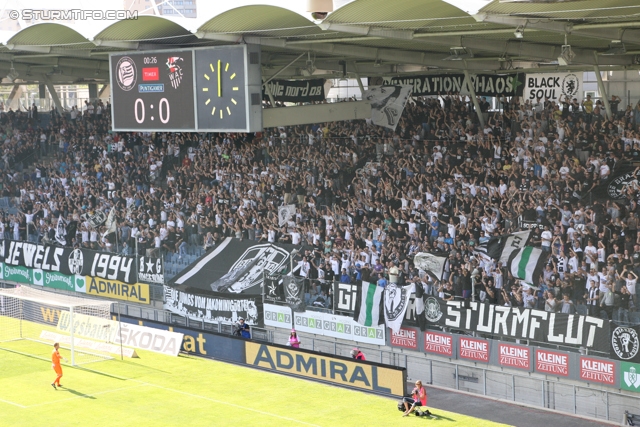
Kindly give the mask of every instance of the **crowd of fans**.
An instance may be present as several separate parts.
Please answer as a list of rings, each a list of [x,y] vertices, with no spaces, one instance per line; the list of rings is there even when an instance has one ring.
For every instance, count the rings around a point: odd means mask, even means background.
[[[592,198],[592,191],[607,180],[620,163],[640,159],[640,104],[618,110],[619,97],[612,97],[613,118],[607,119],[600,101],[542,100],[503,99],[496,111],[489,111],[487,100],[480,100],[485,126],[481,125],[469,99],[451,93],[436,97],[417,97],[410,101],[394,133],[363,120],[269,129],[257,134],[115,133],[110,130],[110,106],[100,104],[71,115],[54,115],[45,130],[27,113],[2,113],[0,131],[4,137],[1,191],[19,206],[19,212],[5,216],[1,226],[5,238],[54,242],[59,219],[78,226],[68,242],[76,246],[132,254],[185,253],[188,244],[211,249],[225,237],[304,245],[295,273],[309,280],[309,296],[330,301],[331,281],[375,281],[379,284],[417,282],[429,293],[447,299],[473,299],[498,304],[571,312],[579,306],[595,315],[611,316],[614,310],[624,317],[637,306],[636,282],[640,269],[640,248],[638,236],[638,186],[628,186],[625,202]],[[532,244],[552,253],[544,274],[529,287],[513,279],[506,266],[477,257],[473,249],[490,237],[517,231],[525,224],[533,229]],[[417,252],[446,253],[450,261],[441,282],[416,269],[411,260]],[[93,230],[88,219],[98,211],[108,212],[115,208],[118,232],[108,235],[104,225]],[[278,206],[296,204],[296,213],[287,224],[279,227]]]

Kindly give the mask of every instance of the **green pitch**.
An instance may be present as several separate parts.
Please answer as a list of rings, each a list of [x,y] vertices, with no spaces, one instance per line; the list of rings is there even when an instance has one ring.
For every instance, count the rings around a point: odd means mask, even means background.
[[[125,427],[160,426],[335,426],[354,425],[381,426],[434,424],[438,426],[495,426],[499,424],[439,410],[432,410],[439,418],[425,419],[412,416],[404,418],[396,408],[396,400],[229,364],[188,356],[173,357],[147,352],[139,352],[140,359],[109,360],[88,364],[79,368],[63,365],[62,387],[56,391],[50,385],[55,376],[49,359],[52,346],[24,340],[2,344],[0,352],[0,426],[42,426]],[[61,348],[61,354],[68,359],[69,352]]]

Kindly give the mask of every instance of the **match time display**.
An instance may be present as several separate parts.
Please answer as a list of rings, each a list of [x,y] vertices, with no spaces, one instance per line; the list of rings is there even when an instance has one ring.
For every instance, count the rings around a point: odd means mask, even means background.
[[[114,130],[185,130],[195,128],[195,119],[193,97],[193,54],[191,50],[182,50],[115,55],[110,56],[113,109],[112,113]]]

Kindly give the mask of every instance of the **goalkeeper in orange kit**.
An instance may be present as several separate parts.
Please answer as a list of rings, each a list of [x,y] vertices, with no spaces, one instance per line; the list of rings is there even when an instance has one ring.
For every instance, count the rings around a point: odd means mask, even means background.
[[[62,368],[60,363],[60,359],[67,360],[61,356],[59,352],[59,343],[54,343],[54,349],[52,353],[52,367],[56,374],[57,375],[54,381],[51,385],[53,388],[57,390],[57,387],[63,387],[60,383],[60,379],[63,375]]]

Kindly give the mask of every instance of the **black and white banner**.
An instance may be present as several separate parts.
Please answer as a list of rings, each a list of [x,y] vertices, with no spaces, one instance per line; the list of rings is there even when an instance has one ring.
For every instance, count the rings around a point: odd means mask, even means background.
[[[394,333],[398,333],[401,327],[406,312],[409,305],[409,300],[415,289],[415,284],[400,287],[393,283],[389,283],[384,290],[384,314],[386,326],[392,329]]]
[[[610,357],[613,359],[629,362],[640,363],[640,326],[624,326],[611,322],[611,346]]]
[[[303,279],[297,278],[290,276],[283,276],[283,286],[285,301],[287,302],[294,312],[305,312],[304,293]]]
[[[359,289],[363,284],[353,284],[337,283],[334,288],[335,306],[336,310],[344,312],[354,313],[356,308],[356,302],[358,294]]]
[[[164,269],[162,259],[142,256],[138,258],[138,281],[142,282],[151,283],[159,283],[164,284]]]
[[[264,282],[264,295],[265,301],[272,303],[280,303],[285,302],[283,287],[283,276],[279,275],[265,275]]]
[[[283,226],[295,215],[296,211],[296,206],[292,204],[288,205],[283,205],[278,208],[278,212],[279,226],[281,227]]]
[[[260,296],[235,296],[227,294],[209,293],[205,295],[187,290],[180,290],[164,285],[165,300],[164,309],[193,320],[214,323],[221,322],[225,324],[235,324],[240,316],[251,326],[263,326],[263,308]]]
[[[524,91],[524,99],[532,101],[539,99],[543,100],[547,99],[551,100],[558,101],[561,96],[570,100],[576,98],[578,102],[582,102],[583,92],[583,72],[574,73],[568,72],[565,73],[527,74],[526,85]]]
[[[264,274],[276,274],[281,273],[290,266],[290,254],[294,249],[301,250],[301,248],[291,245],[263,243],[258,244],[254,241],[242,240],[229,237],[217,244],[213,250],[200,258],[171,280],[169,284],[177,286],[186,286],[204,291],[239,293],[261,295]]]
[[[383,84],[390,85],[411,85],[413,92],[413,96],[423,96],[445,94],[449,92],[465,94],[469,94],[467,88],[464,84],[464,74],[444,74],[440,75],[425,75],[406,77],[387,77],[383,78]],[[524,87],[525,74],[503,75],[488,75],[480,74],[475,76],[470,76],[477,95],[494,97],[505,96],[522,96]],[[369,80],[375,82],[375,78]]]
[[[0,259],[7,265],[41,269],[45,271],[59,272],[68,275],[77,275],[90,276],[132,284],[137,283],[137,275],[134,257],[121,256],[116,254],[99,252],[83,249],[75,249],[18,241],[0,240]]]
[[[393,130],[396,128],[408,100],[411,95],[412,90],[411,86],[392,85],[388,86],[369,87],[363,95],[363,99],[369,102],[371,106],[371,119],[373,124]]]
[[[415,255],[413,262],[415,266],[419,269],[424,271],[434,277],[438,280],[442,280],[446,263],[448,259],[446,256],[438,256],[430,253],[420,252]]]
[[[610,348],[609,337],[609,322],[599,318],[588,316],[548,312],[540,310],[501,306],[476,302],[465,304],[461,302],[447,302],[437,299],[438,306],[431,306],[425,311],[428,321],[442,326],[457,330],[473,331],[477,333],[503,336],[518,339],[524,339],[553,344],[587,348],[608,353]]]
[[[275,101],[286,102],[302,102],[325,101],[325,79],[313,79],[311,80],[271,80],[263,90],[263,100],[270,100],[266,88],[268,88]]]

